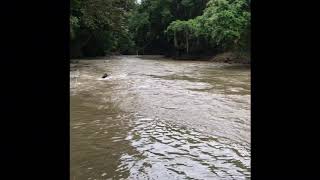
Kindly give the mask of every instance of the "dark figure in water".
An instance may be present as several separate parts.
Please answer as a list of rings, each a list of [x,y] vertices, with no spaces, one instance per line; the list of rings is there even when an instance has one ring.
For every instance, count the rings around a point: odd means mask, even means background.
[[[106,78],[108,75],[106,72],[102,77],[102,78]]]

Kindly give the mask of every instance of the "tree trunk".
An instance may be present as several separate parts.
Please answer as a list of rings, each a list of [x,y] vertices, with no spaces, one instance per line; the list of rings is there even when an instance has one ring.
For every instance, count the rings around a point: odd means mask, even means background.
[[[176,34],[176,31],[174,31],[174,45],[177,49],[178,46]]]
[[[186,46],[187,54],[189,54],[189,43],[188,38],[189,40],[188,34],[189,36],[188,31],[187,29],[186,32]]]

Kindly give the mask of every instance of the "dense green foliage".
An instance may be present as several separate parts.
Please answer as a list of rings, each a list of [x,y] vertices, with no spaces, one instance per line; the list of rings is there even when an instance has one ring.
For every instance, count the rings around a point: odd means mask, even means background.
[[[212,54],[225,51],[244,51],[248,52],[250,49],[250,7],[249,0],[143,0],[138,4],[133,0],[71,0],[71,7],[70,26],[71,56],[97,56],[111,53],[130,54],[166,54],[173,55]]]
[[[71,0],[70,32],[71,54],[72,57],[87,56],[100,56],[110,52],[124,52],[129,51],[130,48],[134,46],[134,42],[133,42],[129,32],[128,25],[127,27],[130,11],[134,5],[134,0]]]
[[[230,50],[249,50],[250,22],[250,14],[248,5],[246,0],[210,0],[208,3],[203,15],[197,17],[186,21],[182,21],[178,20],[171,23],[167,29],[168,35],[174,42],[175,48],[182,48],[186,50],[186,53],[189,53],[189,48],[200,46],[200,44],[209,44],[211,49]]]
[[[129,25],[130,29],[133,35],[137,50],[141,53],[144,53],[146,49],[146,53],[165,53],[175,49],[169,41],[165,32],[170,23],[176,20],[187,20],[193,18],[202,14],[202,10],[205,8],[207,0],[143,0],[139,6],[134,10],[133,16],[130,17]]]

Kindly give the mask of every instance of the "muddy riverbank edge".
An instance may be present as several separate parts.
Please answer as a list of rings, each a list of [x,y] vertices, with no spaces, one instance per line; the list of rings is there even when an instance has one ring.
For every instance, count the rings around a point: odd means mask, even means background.
[[[217,55],[211,58],[210,61],[217,62],[232,63],[249,64],[250,64],[251,60],[250,54],[242,54],[231,52],[226,52]]]
[[[189,60],[196,61],[194,60],[206,61],[222,63],[237,64],[250,64],[251,61],[250,54],[242,54],[231,52],[224,52],[226,53],[221,53],[214,56],[188,56],[170,57],[163,55],[122,55],[125,56],[135,56],[142,59],[161,59],[163,58],[175,60]],[[120,57],[117,55],[118,56],[110,55],[106,55],[108,56],[94,57],[86,57],[74,59],[71,59],[70,62],[73,63],[77,62],[79,60],[96,60],[100,59],[102,60]]]

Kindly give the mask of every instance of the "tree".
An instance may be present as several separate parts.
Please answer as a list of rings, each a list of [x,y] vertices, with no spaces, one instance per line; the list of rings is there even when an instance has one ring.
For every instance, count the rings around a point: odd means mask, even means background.
[[[130,31],[133,32],[133,36],[135,40],[136,48],[138,50],[144,51],[152,53],[160,53],[154,50],[159,49],[169,52],[172,48],[170,42],[167,41],[166,30],[170,23],[176,20],[187,20],[195,17],[202,14],[202,11],[205,7],[207,0],[144,0],[137,7],[131,17],[130,26]]]
[[[189,55],[196,54],[213,54],[219,52],[231,50],[250,51],[250,5],[248,0],[143,0],[140,4],[136,4],[134,0],[71,0],[70,33],[71,54],[73,57],[78,56],[97,56],[115,52],[123,54],[131,54],[135,53],[150,54],[161,54],[161,53],[181,55],[185,54]]]
[[[71,56],[75,57],[84,56],[95,56],[104,55],[111,51],[120,52],[118,51],[124,52],[129,51],[133,43],[129,34],[128,25],[128,16],[134,5],[134,0],[71,0],[71,7],[70,26]]]
[[[211,48],[227,50],[234,49],[243,49],[248,50],[250,38],[250,14],[248,0],[210,0],[208,3],[203,15],[184,21],[178,20],[174,21],[168,26],[166,30],[169,40],[173,40],[175,48],[179,49],[184,46],[187,54],[189,54],[190,42],[197,41],[192,46],[200,46],[199,40],[203,40],[201,44],[206,44],[205,41],[210,42]]]
[[[225,49],[230,49],[239,47],[240,43],[243,39],[243,38],[247,39],[246,34],[248,34],[250,27],[250,18],[249,5],[247,0],[210,0],[204,12],[203,17],[204,28],[208,31],[208,37],[212,39],[216,43]]]

